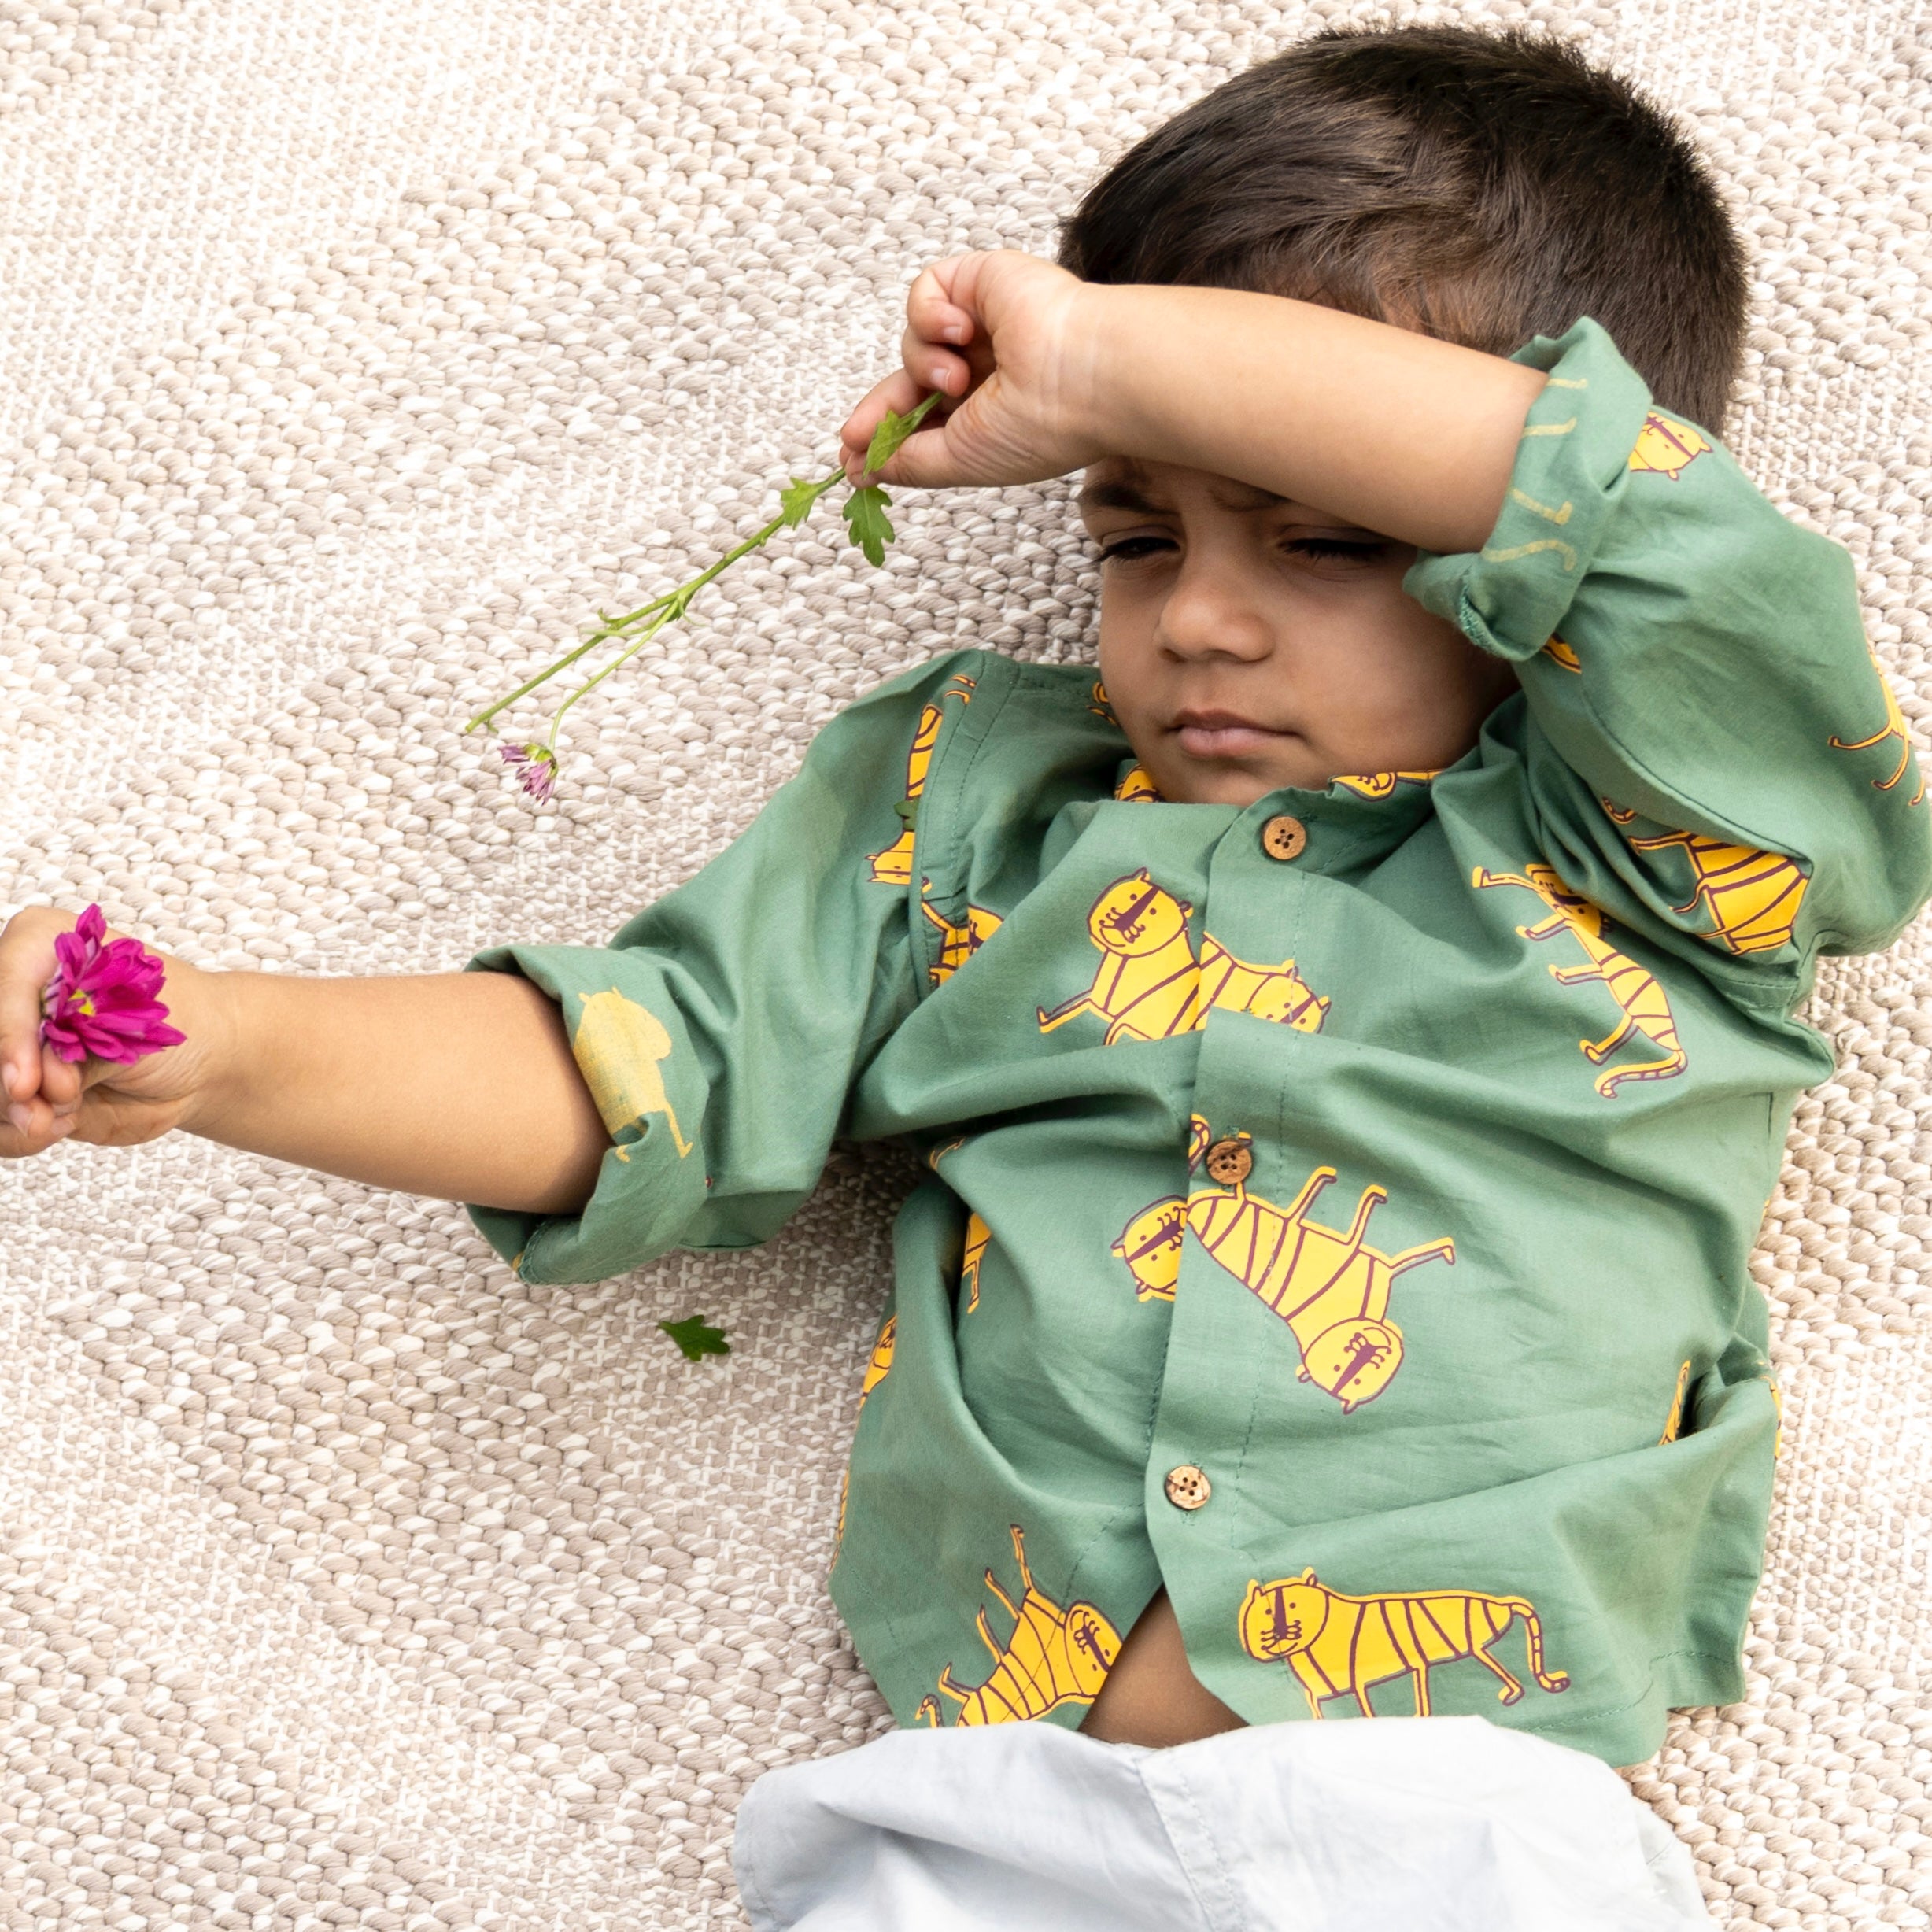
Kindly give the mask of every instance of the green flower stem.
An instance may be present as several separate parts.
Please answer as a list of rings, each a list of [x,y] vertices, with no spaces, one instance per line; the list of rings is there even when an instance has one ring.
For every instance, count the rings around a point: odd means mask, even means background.
[[[613,621],[598,613],[602,628],[506,696],[475,715],[464,727],[464,736],[488,724],[494,716],[577,661],[597,646],[672,602],[678,593],[673,591],[631,613]]]
[[[554,714],[547,742],[553,767],[559,726],[571,707],[615,670],[634,657],[667,626],[682,619],[698,592],[741,558],[767,544],[781,529],[801,525],[821,496],[847,476],[843,464],[815,482],[795,478],[782,494],[780,513],[693,578],[635,611],[614,620],[598,611],[600,629],[502,698],[477,713],[464,728],[465,734],[487,725],[495,716],[603,644],[644,625],[616,656],[565,699]],[[943,397],[934,391],[903,417],[888,409],[867,447],[866,475],[844,506],[851,538],[876,565],[895,534],[883,512],[890,498],[870,482]]]
[[[783,511],[759,530],[723,555],[704,571],[659,604],[669,606],[630,645],[576,689],[560,704],[553,715],[548,744],[554,752],[559,726],[570,708],[597,685],[641,650],[663,627],[683,618],[696,593],[741,558],[765,545],[780,530],[803,519]],[[811,486],[811,503],[845,476],[842,466]]]

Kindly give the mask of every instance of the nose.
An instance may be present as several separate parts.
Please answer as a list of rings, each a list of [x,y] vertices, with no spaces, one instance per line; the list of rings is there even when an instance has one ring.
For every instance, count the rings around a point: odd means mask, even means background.
[[[1210,568],[1207,560],[1191,554],[1176,579],[1162,608],[1156,629],[1156,642],[1171,656],[1187,661],[1219,656],[1253,663],[1267,656],[1273,646],[1273,631],[1260,600],[1249,593],[1239,574],[1222,560]]]

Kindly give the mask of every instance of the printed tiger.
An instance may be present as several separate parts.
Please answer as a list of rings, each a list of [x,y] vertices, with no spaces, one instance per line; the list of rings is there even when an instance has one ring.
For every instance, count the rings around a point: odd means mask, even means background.
[[[1022,1600],[1016,1607],[989,1568],[983,1580],[1014,1624],[1004,1645],[995,1639],[983,1606],[977,1617],[977,1632],[993,1659],[993,1670],[982,1684],[968,1688],[955,1682],[950,1662],[940,1671],[936,1690],[958,1707],[953,1723],[960,1727],[1038,1719],[1067,1705],[1091,1705],[1120,1653],[1122,1638],[1105,1616],[1092,1604],[1078,1601],[1063,1609],[1038,1590],[1029,1572],[1021,1526],[1012,1525],[1010,1534],[1023,1587]],[[944,1723],[937,1697],[929,1694],[918,1708],[917,1720],[936,1727]]]
[[[1167,1038],[1204,1028],[1209,1011],[1216,1007],[1247,1012],[1310,1032],[1318,1031],[1331,1005],[1298,976],[1292,959],[1277,966],[1256,966],[1239,960],[1206,934],[1197,959],[1186,924],[1191,907],[1154,883],[1144,868],[1110,883],[1095,900],[1087,921],[1090,939],[1104,957],[1088,990],[1054,1010],[1038,1009],[1040,1029],[1045,1033],[1088,1013],[1108,1022],[1103,1044]]]
[[[1502,1682],[1499,1701],[1513,1705],[1524,1695],[1524,1683],[1489,1653],[1487,1648],[1519,1617],[1525,1627],[1529,1671],[1541,1689],[1560,1694],[1571,1681],[1566,1672],[1545,1668],[1541,1624],[1532,1605],[1524,1598],[1454,1590],[1348,1595],[1321,1585],[1311,1569],[1296,1578],[1251,1583],[1239,1612],[1241,1640],[1246,1653],[1260,1661],[1284,1661],[1306,1695],[1312,1718],[1322,1719],[1324,1702],[1339,1696],[1351,1696],[1365,1718],[1375,1716],[1368,1693],[1376,1684],[1406,1675],[1411,1679],[1416,1716],[1431,1715],[1429,1672],[1436,1665],[1463,1658],[1479,1661]]]

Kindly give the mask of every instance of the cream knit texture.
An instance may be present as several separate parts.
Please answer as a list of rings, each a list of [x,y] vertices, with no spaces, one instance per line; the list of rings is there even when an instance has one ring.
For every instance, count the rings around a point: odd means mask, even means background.
[[[959,645],[1065,662],[1090,655],[1095,586],[1062,486],[900,498],[901,540],[877,571],[840,541],[834,501],[713,589],[675,631],[574,712],[558,800],[532,810],[464,718],[614,611],[666,589],[767,512],[788,474],[820,474],[845,410],[888,364],[910,275],[936,253],[997,244],[1048,251],[1073,198],[1127,142],[1227,76],[1322,24],[1443,19],[1543,24],[1641,77],[1691,128],[1727,183],[1755,257],[1753,338],[1732,444],[1782,507],[1850,546],[1874,641],[1921,737],[1932,680],[1928,222],[1932,217],[1932,27],[1914,0],[1494,0],[1393,12],[1310,0],[0,0],[0,907],[101,902],[111,922],[203,964],[306,973],[439,970],[496,940],[599,940],[739,832],[833,711],[881,677]],[[592,1932],[742,1925],[726,1862],[734,1805],[762,1769],[863,1742],[888,1723],[825,1594],[840,1471],[907,1169],[894,1156],[847,1154],[780,1239],[743,1256],[678,1258],[593,1288],[519,1284],[449,1204],[397,1197],[179,1136],[128,1154],[69,1147],[0,1174],[0,1928],[360,1926],[380,1932]],[[1719,1921],[1824,1932],[1931,1924],[1932,1290],[1926,1284],[1932,965],[1923,923],[1890,956],[1829,969],[1814,1005],[1843,1069],[1801,1106],[1756,1259],[1786,1391],[1786,1448],[1744,1704],[1686,1715],[1635,1786],[1691,1845]],[[685,1363],[656,1324],[698,1312],[730,1331],[730,1359]]]

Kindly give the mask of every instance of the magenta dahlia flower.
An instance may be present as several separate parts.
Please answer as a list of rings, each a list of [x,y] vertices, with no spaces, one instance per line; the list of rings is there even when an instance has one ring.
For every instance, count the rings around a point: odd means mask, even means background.
[[[74,931],[56,936],[57,971],[42,992],[42,1040],[58,1058],[72,1063],[89,1057],[124,1064],[183,1042],[186,1036],[165,1023],[168,1009],[155,998],[164,980],[164,964],[131,937],[105,942],[105,919],[97,904],[83,912]]]
[[[556,755],[545,746],[533,742],[520,744],[505,743],[499,746],[501,755],[515,771],[523,790],[538,802],[548,801],[554,791],[557,774]]]

